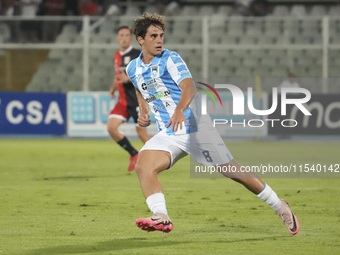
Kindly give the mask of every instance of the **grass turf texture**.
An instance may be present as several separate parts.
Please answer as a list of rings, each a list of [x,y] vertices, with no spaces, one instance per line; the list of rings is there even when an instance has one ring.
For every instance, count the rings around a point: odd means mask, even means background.
[[[158,232],[146,233],[135,226],[135,218],[151,216],[140,190],[138,179],[135,172],[127,173],[128,155],[112,141],[82,140],[0,140],[0,254],[25,254],[29,255],[70,254],[254,254],[340,254],[340,179],[301,179],[297,178],[285,179],[274,178],[266,180],[280,196],[288,201],[299,218],[301,226],[300,232],[295,236],[290,236],[282,222],[272,209],[240,185],[230,180],[222,179],[200,179],[190,178],[190,157],[183,158],[170,170],[160,175],[166,197],[169,214],[174,223],[174,229],[169,235]],[[227,144],[233,155],[241,164],[244,160],[249,164],[257,164],[280,160],[284,163],[304,162],[313,163],[339,163],[340,144],[264,142],[243,142]],[[142,143],[133,142],[138,149]]]

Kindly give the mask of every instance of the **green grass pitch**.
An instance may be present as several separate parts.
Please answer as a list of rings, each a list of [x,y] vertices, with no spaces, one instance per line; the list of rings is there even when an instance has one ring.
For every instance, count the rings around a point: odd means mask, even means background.
[[[160,175],[166,197],[169,214],[174,224],[174,230],[168,234],[157,232],[146,233],[135,226],[135,218],[151,216],[140,190],[138,179],[135,172],[127,173],[128,155],[111,140],[9,140],[1,139],[0,144],[0,254],[13,255],[85,254],[90,255],[125,254],[318,254],[340,254],[340,178],[273,178],[265,180],[280,196],[288,201],[299,218],[301,227],[297,236],[290,236],[282,222],[272,209],[240,185],[228,179],[190,178],[190,159],[187,157],[178,162],[171,170]],[[330,164],[340,163],[340,145],[334,143],[235,142],[227,144],[233,155],[240,163],[255,164],[270,162],[292,163],[297,162]],[[143,145],[138,142],[132,142],[138,149]]]

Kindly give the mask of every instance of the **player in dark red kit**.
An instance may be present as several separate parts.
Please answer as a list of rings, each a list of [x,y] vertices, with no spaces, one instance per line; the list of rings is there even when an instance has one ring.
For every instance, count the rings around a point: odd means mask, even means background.
[[[124,149],[130,154],[130,162],[128,167],[128,171],[134,170],[135,164],[138,156],[138,152],[130,143],[126,136],[118,130],[120,125],[131,117],[133,118],[135,123],[137,123],[138,115],[138,104],[135,89],[132,83],[124,70],[131,60],[139,56],[140,52],[139,50],[135,49],[130,45],[133,38],[131,30],[128,26],[122,26],[118,28],[116,39],[120,46],[120,50],[115,53],[114,58],[115,77],[110,92],[110,96],[115,98],[115,92],[118,88],[119,94],[117,103],[111,112],[108,120],[107,127],[108,131],[113,139]],[[150,139],[145,127],[141,127],[136,124],[136,130],[139,137],[144,143]]]

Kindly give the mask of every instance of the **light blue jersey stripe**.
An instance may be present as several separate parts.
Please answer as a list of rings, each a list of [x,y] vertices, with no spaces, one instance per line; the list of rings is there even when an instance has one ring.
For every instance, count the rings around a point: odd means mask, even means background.
[[[161,55],[155,57],[151,63],[147,65],[142,62],[142,51],[138,58],[133,60],[127,67],[127,73],[133,83],[138,89],[148,104],[151,111],[155,116],[159,130],[160,131],[164,129],[172,116],[181,96],[182,91],[178,84],[186,78],[191,78],[191,75],[185,63],[179,55],[178,53],[167,50],[163,50]],[[196,125],[196,122],[192,114],[189,106],[184,112],[185,117],[192,125]],[[178,130],[176,134],[181,134],[190,132],[190,126],[184,122],[184,130]],[[165,130],[170,135],[175,134],[171,130],[172,126],[171,126]]]

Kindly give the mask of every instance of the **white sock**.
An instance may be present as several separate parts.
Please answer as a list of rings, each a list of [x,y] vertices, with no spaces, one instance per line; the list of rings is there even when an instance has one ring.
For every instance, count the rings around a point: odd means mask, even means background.
[[[278,197],[276,193],[273,191],[269,185],[265,184],[265,186],[263,190],[258,194],[257,195],[261,200],[265,202],[272,207],[273,210],[276,211],[281,207],[281,201]]]
[[[148,205],[150,210],[155,214],[156,213],[162,213],[168,215],[167,212],[165,200],[164,194],[162,193],[157,193],[150,195],[146,200],[147,205]]]

